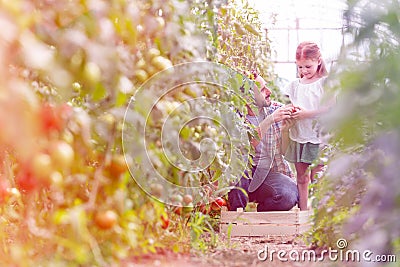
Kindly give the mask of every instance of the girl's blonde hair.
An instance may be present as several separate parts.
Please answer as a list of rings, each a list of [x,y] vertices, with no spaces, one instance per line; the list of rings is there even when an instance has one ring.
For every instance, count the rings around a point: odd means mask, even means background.
[[[321,77],[326,76],[328,73],[326,68],[325,63],[321,55],[320,49],[317,44],[316,44],[312,42],[303,42],[298,45],[298,46],[296,50],[296,61],[304,59],[307,60],[320,60],[321,63],[319,65],[317,69],[317,74]]]

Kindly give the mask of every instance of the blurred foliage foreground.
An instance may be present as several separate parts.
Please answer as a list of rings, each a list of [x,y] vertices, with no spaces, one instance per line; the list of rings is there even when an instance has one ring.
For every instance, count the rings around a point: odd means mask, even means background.
[[[231,181],[235,173],[229,166],[226,153],[218,153],[210,167],[196,173],[181,170],[167,160],[158,141],[160,124],[157,118],[184,118],[188,113],[176,114],[172,110],[189,99],[215,99],[206,105],[218,123],[188,124],[179,131],[179,140],[188,146],[188,159],[199,160],[199,145],[204,138],[213,139],[218,148],[230,147],[225,137],[216,130],[224,120],[217,110],[223,106],[226,111],[241,110],[250,95],[248,88],[233,87],[223,93],[219,88],[188,87],[163,95],[150,116],[145,118],[140,105],[135,106],[131,122],[143,123],[146,118],[153,130],[146,133],[152,166],[171,183],[187,182],[204,184],[200,197],[174,189],[168,192],[159,182],[151,183],[144,189],[155,197],[151,198],[133,181],[127,166],[143,165],[140,156],[124,155],[122,135],[125,112],[132,95],[150,78],[179,64],[205,60],[221,63],[240,73],[255,69],[270,81],[274,80],[269,59],[270,51],[268,39],[263,40],[257,13],[243,2],[227,1],[117,1],[3,0],[0,11],[0,60],[0,151],[0,261],[3,266],[74,265],[113,265],[133,257],[166,249],[186,253],[193,248],[201,251],[218,244],[218,237],[213,233],[220,207],[227,204],[221,196],[226,188],[214,179]],[[398,1],[349,1],[345,17],[350,26],[347,32],[355,41],[344,49],[336,69],[332,73],[333,89],[339,92],[338,107],[328,121],[331,144],[335,147],[327,162],[327,171],[314,190],[318,202],[311,241],[319,246],[335,247],[338,238],[347,238],[350,248],[368,249],[377,254],[398,254],[400,247],[400,185],[398,181],[400,152],[399,114],[400,10]],[[241,140],[242,121],[234,116],[228,117],[237,140]],[[145,181],[152,178],[146,168],[137,168],[134,177]],[[244,150],[230,149],[234,159],[241,157]],[[212,233],[208,243],[200,237],[204,233]],[[167,198],[168,205],[158,202],[156,198]],[[232,85],[241,79],[241,75],[232,77]],[[196,106],[183,105],[185,112]],[[143,106],[149,105],[144,97]]]
[[[2,27],[0,35],[0,160],[0,261],[2,266],[111,265],[129,258],[166,249],[186,253],[192,248],[203,250],[218,243],[213,231],[220,208],[227,204],[221,193],[223,183],[217,183],[216,179],[233,177],[232,170],[224,172],[230,162],[225,153],[218,153],[211,167],[195,173],[182,171],[169,164],[158,140],[160,123],[157,118],[178,117],[171,113],[180,103],[200,97],[219,100],[209,103],[207,107],[215,113],[214,119],[223,121],[224,114],[218,113],[219,103],[229,103],[225,109],[243,111],[246,97],[251,97],[248,87],[232,86],[232,91],[210,90],[201,86],[183,88],[162,97],[148,118],[141,108],[149,104],[146,97],[136,105],[130,121],[140,123],[146,119],[151,127],[146,138],[152,167],[174,184],[182,180],[204,184],[200,200],[177,189],[169,191],[159,183],[153,183],[145,190],[155,198],[150,198],[133,180],[127,166],[141,165],[134,174],[139,180],[150,181],[148,169],[142,164],[141,155],[125,154],[122,142],[123,120],[131,96],[151,77],[181,63],[199,61],[220,62],[241,73],[250,68],[258,69],[268,77],[268,43],[262,41],[257,13],[247,6],[228,2],[167,0],[108,1],[0,0],[0,23]],[[216,131],[218,123],[194,124],[182,128],[177,138],[189,146],[195,160],[201,138],[214,138],[220,147],[229,146],[227,139]],[[225,117],[233,132],[244,128],[239,117]],[[221,16],[231,16],[235,26],[223,25]],[[234,147],[228,156],[241,157],[243,152]],[[211,232],[211,242],[205,242],[199,237],[206,232]],[[156,200],[166,196],[168,205]],[[134,136],[132,141],[139,141],[145,136]],[[233,83],[243,78],[232,75]],[[153,95],[142,89],[142,96]],[[262,54],[265,60],[254,62]],[[224,31],[221,40],[216,32]],[[189,110],[196,106],[183,106]]]
[[[318,201],[312,240],[319,246],[336,247],[336,241],[340,238],[348,239],[349,249],[370,250],[376,255],[397,255],[397,262],[400,251],[400,185],[399,181],[400,139],[400,63],[400,7],[398,1],[349,1],[345,17],[349,27],[345,33],[355,39],[343,50],[336,69],[332,75],[333,89],[339,92],[338,106],[327,122],[330,127],[330,142],[335,145],[335,151],[329,156],[327,172],[315,190]]]

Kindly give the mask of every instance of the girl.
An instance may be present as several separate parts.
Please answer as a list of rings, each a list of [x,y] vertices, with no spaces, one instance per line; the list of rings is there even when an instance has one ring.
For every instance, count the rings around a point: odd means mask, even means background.
[[[310,42],[303,42],[298,45],[296,52],[296,64],[299,78],[293,81],[285,88],[284,93],[288,95],[293,107],[291,117],[295,119],[296,123],[290,128],[289,133],[290,141],[285,154],[287,160],[294,163],[297,175],[297,183],[299,194],[299,207],[302,211],[307,209],[308,193],[308,186],[314,175],[322,170],[323,165],[320,165],[310,170],[310,165],[318,156],[321,146],[321,141],[319,137],[318,124],[317,117],[329,109],[320,105],[324,92],[323,85],[327,75],[327,71],[318,46],[314,43]]]

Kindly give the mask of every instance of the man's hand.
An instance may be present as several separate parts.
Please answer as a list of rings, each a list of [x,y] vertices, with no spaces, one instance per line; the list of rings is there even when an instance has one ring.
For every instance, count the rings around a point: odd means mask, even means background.
[[[290,118],[282,121],[281,134],[281,154],[284,155],[289,145],[290,140],[289,135],[289,129],[295,124],[296,120],[294,118]]]
[[[290,119],[292,115],[292,112],[293,106],[289,105],[278,108],[276,111],[273,112],[271,116],[272,116],[274,122],[279,122],[288,119]]]
[[[282,121],[281,131],[283,132],[287,132],[295,123],[297,121],[293,118],[288,118],[290,119],[286,119]]]
[[[279,108],[275,111],[269,116],[262,121],[257,129],[257,131],[261,139],[262,139],[270,126],[274,123],[282,121],[291,118],[291,111],[292,107],[288,106],[284,106]]]

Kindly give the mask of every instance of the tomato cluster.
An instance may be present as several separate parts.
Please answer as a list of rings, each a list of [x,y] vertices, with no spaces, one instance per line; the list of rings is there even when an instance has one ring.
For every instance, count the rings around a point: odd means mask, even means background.
[[[173,222],[181,220],[178,218],[189,218],[193,211],[202,213],[206,215],[214,216],[220,212],[222,207],[227,207],[227,201],[223,197],[210,198],[212,200],[207,203],[197,203],[195,206],[193,203],[194,199],[191,194],[186,194],[182,196],[181,194],[175,194],[170,197],[171,204],[166,206],[164,212],[160,216],[160,224],[162,229],[166,229],[171,226],[170,219],[173,218]],[[164,190],[160,184],[151,184],[150,188],[152,195],[157,197],[163,194],[163,190]]]
[[[201,213],[206,214],[208,214],[212,212],[218,212],[220,211],[222,207],[227,207],[227,203],[225,199],[221,197],[217,197],[209,204],[207,204],[203,203],[199,205],[198,209]]]
[[[48,148],[42,151],[35,152],[31,160],[26,160],[25,162],[21,162],[16,177],[16,184],[25,192],[31,192],[41,187],[45,187],[53,183],[58,181],[58,178],[70,170],[75,159],[75,153],[71,145],[62,140],[56,140],[58,141],[51,142]]]

